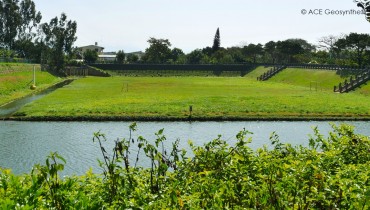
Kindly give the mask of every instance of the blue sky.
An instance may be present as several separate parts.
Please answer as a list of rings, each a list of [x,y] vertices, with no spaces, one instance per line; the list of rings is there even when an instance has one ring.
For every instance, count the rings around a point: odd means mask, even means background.
[[[48,22],[52,17],[59,16],[63,12],[67,14],[68,19],[76,20],[78,26],[76,46],[90,45],[98,42],[100,46],[105,47],[105,51],[117,51],[122,49],[126,52],[139,51],[144,51],[148,46],[147,40],[151,37],[169,39],[173,47],[181,48],[186,52],[212,45],[215,32],[218,26],[220,29],[222,47],[229,47],[252,43],[259,43],[263,44],[271,40],[277,41],[292,38],[303,38],[315,45],[321,36],[347,34],[351,32],[364,33],[370,33],[370,23],[366,21],[364,15],[327,15],[326,11],[356,10],[360,10],[352,0],[282,0],[278,1],[244,0],[107,0],[34,0],[37,8],[43,15],[43,22]],[[307,11],[318,9],[322,9],[322,15],[302,14],[303,8]]]

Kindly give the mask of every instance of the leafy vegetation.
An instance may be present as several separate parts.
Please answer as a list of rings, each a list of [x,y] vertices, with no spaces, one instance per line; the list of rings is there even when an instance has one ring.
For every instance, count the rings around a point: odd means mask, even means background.
[[[98,52],[94,50],[87,49],[83,54],[83,59],[84,57],[85,62],[90,63],[94,63],[98,58]]]
[[[75,35],[77,31],[77,23],[71,20],[67,20],[66,14],[62,13],[60,18],[56,17],[50,20],[50,23],[46,23],[42,24],[42,30],[45,35],[45,43],[47,47],[46,52],[48,64],[55,70],[60,71],[65,67],[65,55],[69,55],[69,59],[72,55],[72,49],[74,42],[78,39]]]
[[[369,138],[354,133],[353,128],[348,125],[334,126],[327,139],[314,127],[315,134],[310,138],[308,147],[290,145],[280,143],[278,135],[274,132],[270,138],[272,145],[253,150],[247,145],[253,140],[247,136],[251,133],[243,129],[236,136],[236,144],[230,145],[220,136],[202,146],[195,146],[189,141],[193,155],[189,156],[184,150],[179,150],[177,140],[173,145],[172,149],[164,148],[163,143],[166,139],[163,128],[158,131],[153,144],[141,136],[134,140],[131,135],[136,129],[135,123],[129,127],[128,139],[117,139],[112,152],[106,151],[104,145],[105,135],[99,132],[95,133],[93,139],[101,149],[103,159],[99,162],[103,170],[103,174],[94,174],[89,170],[86,175],[60,178],[59,174],[63,169],[66,163],[64,159],[56,153],[52,153],[48,156],[44,165],[36,165],[29,174],[15,175],[8,169],[0,169],[0,208],[6,209],[118,209],[265,209],[370,209],[370,183],[369,179],[370,143]],[[138,154],[143,152],[152,164],[149,168],[137,167],[138,158],[133,163],[127,156],[134,152]]]
[[[294,76],[296,80],[287,81],[281,77],[276,76],[277,82],[258,82],[255,78],[243,77],[123,77],[102,78],[92,77],[79,79],[41,99],[25,106],[19,112],[23,118],[54,119],[80,119],[84,118],[97,119],[163,119],[189,119],[189,106],[193,106],[192,119],[233,119],[270,118],[287,119],[306,118],[311,119],[324,118],[328,119],[337,118],[369,118],[369,96],[356,92],[345,94],[334,94],[329,83],[334,86],[340,77],[332,72],[328,71],[326,80],[320,73],[314,77],[325,84],[324,88],[316,90],[310,87],[311,78],[303,79],[309,74],[305,71]],[[265,71],[261,66],[257,71]]]
[[[125,54],[123,50],[119,50],[116,55],[117,62],[120,63],[124,63],[125,59],[126,55],[125,57]]]
[[[60,17],[61,18],[55,17],[48,23],[40,24],[42,17],[41,13],[37,11],[35,3],[31,0],[0,0],[0,54],[2,54],[5,61],[17,61],[13,57],[23,58],[26,60],[31,60],[38,63],[46,63],[50,64],[52,68],[59,71],[64,67],[65,59],[69,60],[76,55],[72,55],[72,47],[77,37],[75,36],[77,28],[77,23],[74,21],[67,21],[67,17],[63,12]]]

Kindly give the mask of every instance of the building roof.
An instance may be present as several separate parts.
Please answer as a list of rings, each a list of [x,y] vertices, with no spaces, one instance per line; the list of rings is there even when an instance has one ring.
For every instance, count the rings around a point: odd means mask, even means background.
[[[116,58],[116,55],[112,55],[102,54],[97,56],[100,58]]]
[[[88,46],[84,46],[78,47],[78,49],[85,48],[98,48],[103,49],[105,48],[100,46],[94,45],[86,45]]]

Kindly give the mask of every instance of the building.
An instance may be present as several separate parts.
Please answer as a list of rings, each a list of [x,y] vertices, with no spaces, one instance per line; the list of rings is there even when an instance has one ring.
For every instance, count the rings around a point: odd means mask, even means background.
[[[145,53],[141,51],[136,51],[138,52],[125,53],[126,57],[127,60],[127,56],[131,54],[136,55],[138,58],[138,60],[141,60]]]
[[[80,47],[77,48],[81,55],[82,55],[88,50],[93,50],[97,52],[98,54],[98,55],[103,53],[104,47],[97,46],[99,45],[97,44],[99,43],[95,42],[95,45],[91,45]]]
[[[97,52],[98,56],[97,62],[102,63],[115,63],[116,61],[116,52],[102,52],[104,51],[104,47],[98,46],[98,44],[99,43],[95,42],[95,45],[91,45],[79,47],[77,48],[80,55],[83,60],[83,58],[84,53],[88,50],[92,50]],[[141,60],[144,54],[146,54],[141,51],[136,51],[138,52],[125,53],[126,57],[125,59],[127,60],[127,56],[130,55],[136,55],[138,58],[138,60]]]
[[[116,61],[116,53],[114,52],[103,52],[100,54],[98,54],[98,62],[103,63],[112,63]]]

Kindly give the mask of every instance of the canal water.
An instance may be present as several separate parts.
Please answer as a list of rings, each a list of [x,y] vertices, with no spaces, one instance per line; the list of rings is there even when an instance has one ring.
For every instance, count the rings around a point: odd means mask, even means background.
[[[65,80],[65,81],[48,88],[40,92],[30,95],[27,96],[18,100],[16,100],[7,104],[3,106],[0,106],[0,120],[9,117],[21,108],[27,104],[39,99],[60,88],[72,82],[74,80]]]
[[[45,164],[46,157],[52,152],[57,152],[66,159],[67,163],[64,171],[61,175],[82,175],[92,167],[94,172],[100,172],[97,159],[102,159],[101,153],[97,142],[92,141],[93,135],[96,131],[106,134],[107,142],[104,142],[107,151],[110,152],[115,140],[129,137],[129,122],[34,122],[0,121],[0,167],[5,168],[10,168],[15,174],[27,173],[31,171],[32,167],[36,164]],[[308,145],[309,136],[313,134],[313,127],[318,126],[320,132],[326,136],[332,130],[329,122],[317,122],[313,121],[303,122],[283,122],[285,121],[273,122],[256,121],[252,122],[138,122],[138,129],[134,134],[134,138],[141,136],[154,143],[156,137],[155,133],[164,127],[164,134],[167,138],[165,146],[169,151],[175,139],[180,139],[180,149],[183,148],[189,151],[188,141],[190,140],[196,145],[202,145],[209,141],[218,137],[219,135],[231,145],[236,142],[236,134],[244,128],[254,134],[247,135],[252,138],[251,148],[256,149],[270,143],[269,138],[274,131],[279,135],[282,142],[289,143],[296,145]],[[370,137],[370,122],[344,122],[356,126],[356,132]],[[139,164],[144,167],[148,165],[148,161],[143,155],[140,159]],[[135,146],[131,151],[132,158],[130,160],[133,165],[137,149]],[[336,125],[342,122],[335,122]]]

